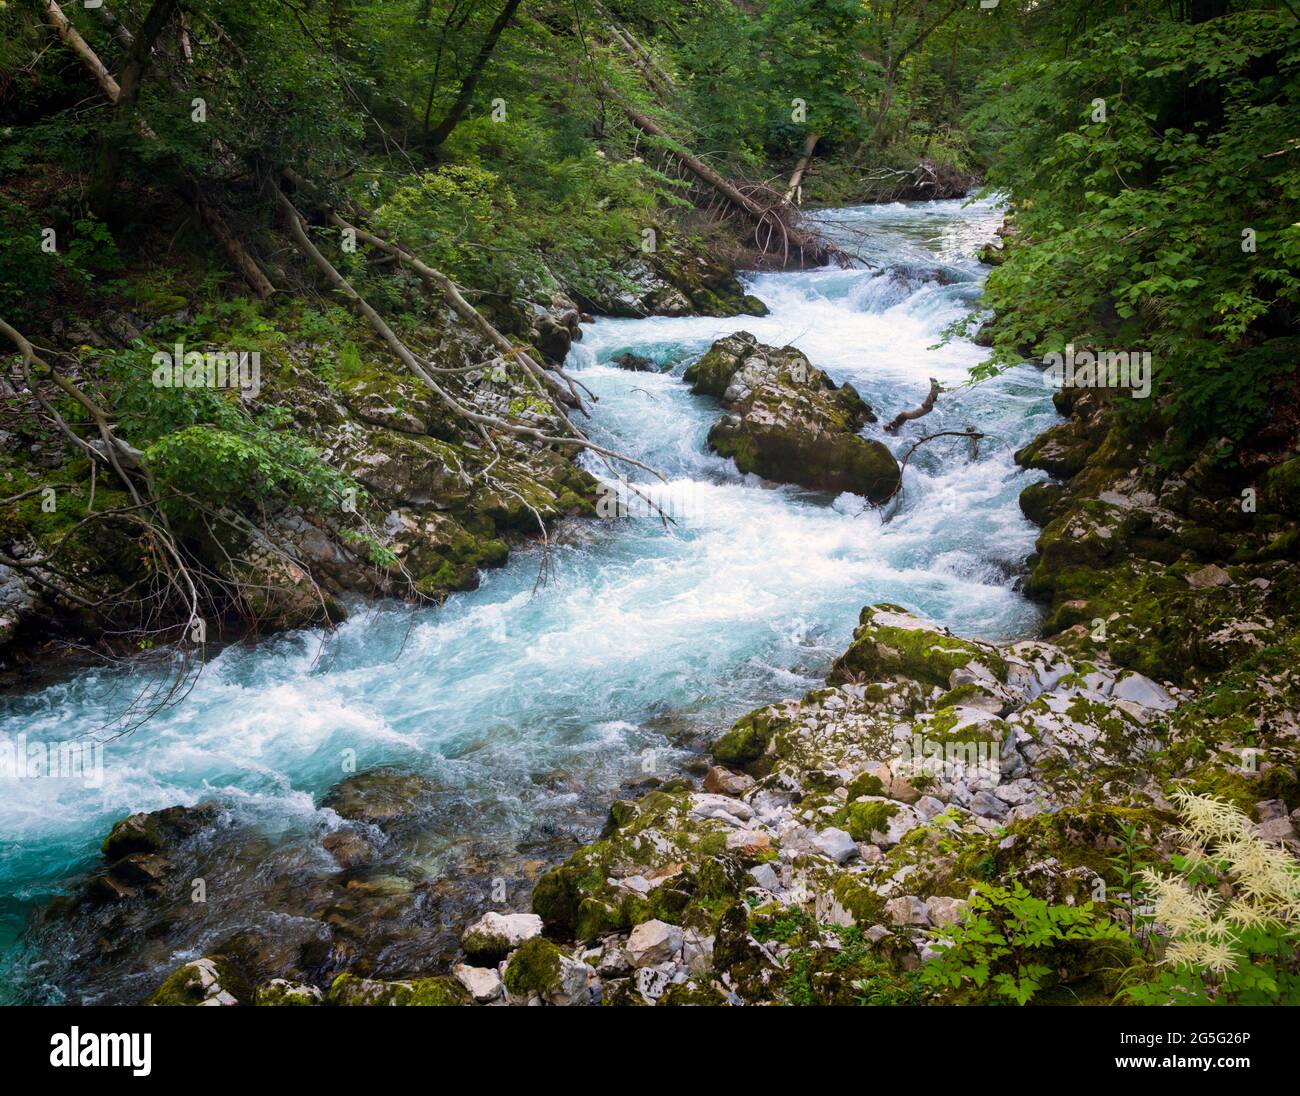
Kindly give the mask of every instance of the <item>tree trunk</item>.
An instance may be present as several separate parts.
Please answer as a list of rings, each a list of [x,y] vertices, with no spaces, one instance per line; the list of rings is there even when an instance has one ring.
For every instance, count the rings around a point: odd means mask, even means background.
[[[206,204],[196,189],[183,182],[179,187],[182,194],[195,205],[202,219],[254,292],[262,299],[274,293],[274,287],[253,258],[236,239],[217,209]],[[62,39],[80,58],[95,78],[105,95],[116,108],[122,89],[95,53],[70,24],[54,0],[46,0],[46,17]],[[120,43],[133,50],[135,39],[106,9],[101,9],[106,24]],[[143,118],[136,118],[136,130],[147,139],[153,139],[155,135]]]
[[[788,187],[782,200],[783,204],[790,204],[798,192],[804,175],[820,137],[818,133],[810,133],[805,143],[803,152],[791,177]]]
[[[765,224],[779,228],[785,240],[799,249],[804,256],[819,264],[843,258],[842,254],[814,234],[797,227],[788,220],[791,214],[768,208],[746,195],[707,164],[688,153],[671,147],[668,152],[693,174],[753,220],[757,229]],[[674,140],[652,120],[632,107],[624,105],[623,110],[635,126],[650,135],[669,141]],[[607,88],[606,93],[614,97],[612,90]]]
[[[506,0],[506,4],[491,27],[469,71],[463,81],[456,99],[448,113],[430,135],[429,146],[432,151],[439,148],[459,123],[468,109],[478,82],[495,48],[501,34],[514,15],[522,0]]]
[[[120,91],[118,84],[98,57],[68,20],[55,0],[46,0],[45,7],[46,20],[53,26],[62,41],[78,55],[107,95],[115,104],[118,99]]]
[[[128,53],[120,75],[112,119],[101,133],[98,162],[88,195],[90,207],[97,217],[106,221],[110,212],[120,170],[123,143],[131,128],[130,121],[135,109],[144,76],[150,62],[154,44],[178,8],[178,0],[155,0],[152,5]]]

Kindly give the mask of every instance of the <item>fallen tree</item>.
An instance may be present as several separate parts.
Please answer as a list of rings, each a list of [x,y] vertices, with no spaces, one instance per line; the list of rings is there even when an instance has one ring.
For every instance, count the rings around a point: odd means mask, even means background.
[[[773,240],[779,237],[782,266],[789,263],[791,249],[798,253],[800,265],[824,265],[831,262],[847,266],[851,260],[848,255],[799,223],[798,213],[789,203],[777,202],[765,206],[703,161],[689,152],[651,118],[633,106],[623,102],[622,108],[629,121],[642,132],[659,140],[666,154],[676,160],[700,181],[753,222],[755,243],[765,254],[771,248]],[[617,94],[606,85],[605,91],[608,96],[617,100]]]
[[[923,401],[917,408],[901,412],[884,427],[885,431],[892,434],[897,432],[906,422],[915,420],[928,414],[933,410],[937,397],[941,391],[941,387],[937,379],[931,378],[929,392]]]
[[[589,451],[600,457],[613,473],[615,460],[649,473],[662,481],[664,477],[655,469],[637,459],[602,446],[590,440],[568,417],[563,407],[537,374],[543,371],[535,364],[525,372],[541,395],[549,401],[565,434],[555,434],[477,410],[455,396],[436,379],[436,371],[414,353],[375,309],[351,284],[312,242],[306,231],[307,220],[282,191],[271,183],[296,247],[371,326],[405,368],[426,385],[451,411],[486,432],[491,429],[544,444],[574,447]],[[355,233],[357,239],[399,256],[414,269],[422,267],[426,278],[456,299],[478,319],[476,325],[491,325],[465,301],[448,278],[400,247],[352,225],[332,210],[330,216],[334,223]],[[503,336],[492,328],[494,345],[522,362],[522,358]]]

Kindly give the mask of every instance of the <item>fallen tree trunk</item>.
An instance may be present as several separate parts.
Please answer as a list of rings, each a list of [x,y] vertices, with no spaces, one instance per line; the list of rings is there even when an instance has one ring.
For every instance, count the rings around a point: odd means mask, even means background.
[[[603,18],[606,28],[661,101],[677,97],[677,88],[671,76],[665,71],[651,52],[620,22],[600,4],[596,3],[594,7],[597,14]]]
[[[773,208],[766,207],[745,193],[706,163],[681,148],[679,143],[650,118],[630,105],[624,104],[623,109],[630,121],[644,133],[667,142],[666,151],[694,175],[754,222],[756,242],[760,230],[765,226],[780,233],[783,241],[783,260],[788,261],[790,246],[796,247],[802,258],[818,265],[833,261],[843,264],[849,260],[844,253],[795,223],[788,206]],[[612,90],[607,88],[607,93],[614,97]],[[766,249],[761,241],[759,246]]]
[[[79,56],[111,101],[116,104],[120,91],[119,85],[94,51],[71,24],[55,0],[46,0],[45,7],[46,19],[53,27],[61,40]]]
[[[522,349],[517,347],[464,298],[458,287],[448,276],[426,264],[407,250],[348,222],[336,212],[330,212],[330,219],[336,226],[353,232],[357,239],[392,256],[412,270],[426,282],[438,290],[452,309],[485,337],[498,351],[519,361],[524,368],[547,388],[563,404],[575,407],[586,414],[586,409],[571,385],[567,390],[552,378],[544,368]]]
[[[563,406],[575,408],[590,417],[573,381],[564,371],[556,369],[549,372],[521,348],[517,347],[465,298],[458,285],[447,275],[423,262],[409,247],[388,240],[349,222],[333,209],[327,209],[326,216],[336,227],[353,234],[354,238],[385,253],[413,271],[428,285],[438,291],[449,306],[505,355],[515,359],[540,383],[553,399]],[[287,181],[319,202],[323,198],[320,188],[293,169],[285,167],[281,173]],[[369,220],[372,214],[354,202],[349,202],[354,216]],[[564,380],[567,387],[562,387],[551,375],[553,371]]]
[[[570,436],[550,435],[539,429],[479,412],[467,406],[441,386],[431,371],[405,344],[391,327],[313,244],[305,230],[305,218],[279,189],[275,187],[275,194],[285,215],[291,235],[298,249],[319,269],[331,286],[351,302],[407,369],[418,378],[457,415],[481,427],[488,427],[546,444],[566,445],[587,449],[603,457],[632,465],[663,479],[659,472],[643,462],[593,443],[561,414],[561,419],[572,432]]]

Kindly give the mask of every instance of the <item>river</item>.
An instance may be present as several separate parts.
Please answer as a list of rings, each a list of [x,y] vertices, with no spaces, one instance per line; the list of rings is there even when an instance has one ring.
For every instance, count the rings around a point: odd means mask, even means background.
[[[424,901],[403,923],[418,925],[375,963],[380,972],[447,945],[467,912],[484,905],[480,881],[508,878],[507,905],[526,906],[528,878],[595,833],[620,784],[673,770],[742,712],[815,686],[847,643],[861,606],[883,600],[902,604],[963,634],[998,640],[1030,635],[1039,618],[1014,584],[1037,533],[1015,501],[1032,476],[1015,467],[1011,453],[1057,419],[1037,371],[1025,367],[974,388],[960,387],[983,351],[960,339],[936,349],[943,328],[974,305],[984,269],[972,257],[1002,219],[995,202],[938,201],[842,209],[821,216],[828,229],[866,261],[858,267],[756,275],[747,284],[772,310],[767,317],[600,320],[588,326],[568,365],[597,395],[591,436],[661,469],[671,484],[658,494],[678,521],[668,528],[652,516],[566,522],[554,534],[545,583],[538,584],[541,548],[518,550],[476,590],[419,612],[395,605],[363,606],[330,638],[306,631],[225,649],[207,666],[187,700],[126,738],[106,742],[103,786],[68,780],[0,779],[0,950],[6,957],[0,994],[27,1000],[137,1000],[169,969],[235,929],[280,915],[266,888],[334,870],[318,841],[338,820],[318,804],[353,750],[358,770],[388,764],[429,774],[441,791],[416,843],[384,870]],[[837,381],[851,381],[884,421],[923,399],[931,376],[950,386],[933,413],[891,438],[868,426],[901,456],[920,434],[972,426],[987,435],[974,453],[965,439],[942,438],[918,450],[907,467],[902,501],[889,522],[854,497],[833,498],[744,476],[704,447],[718,405],[690,393],[680,374],[717,337],[743,328],[765,343],[796,345]],[[222,802],[280,875],[260,863],[233,868],[207,919],[92,973],[76,969],[76,941],[21,938],[33,907],[62,892],[97,859],[97,845],[114,820],[128,813],[206,799]],[[0,735],[46,742],[96,734],[140,683],[141,670],[87,670],[0,703]],[[627,372],[609,364],[610,356],[629,348],[673,367],[665,373]]]

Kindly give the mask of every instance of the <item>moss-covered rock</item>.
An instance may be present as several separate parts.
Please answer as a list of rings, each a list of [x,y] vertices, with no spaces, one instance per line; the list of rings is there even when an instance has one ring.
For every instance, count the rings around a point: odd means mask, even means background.
[[[202,958],[184,965],[172,973],[143,1003],[152,1006],[217,1006],[247,1003],[250,997],[247,985],[226,959],[219,956]]]
[[[698,1006],[713,1007],[727,1005],[726,996],[713,986],[693,980],[668,986],[657,1002],[658,1006],[680,1007],[685,1006]]]
[[[743,769],[751,766],[762,758],[777,726],[784,721],[778,708],[764,708],[741,717],[729,730],[714,743],[712,750],[714,758],[721,764]]]
[[[305,983],[295,982],[284,979],[274,979],[259,986],[256,991],[254,1003],[259,1006],[289,1007],[296,1006],[314,1006],[323,1004],[324,996],[318,987]]]
[[[133,814],[115,823],[101,845],[102,854],[111,861],[136,853],[165,853],[180,842],[209,826],[215,821],[218,811],[214,804],[201,804],[194,807],[173,806],[156,811]]]
[[[884,444],[863,437],[857,432],[876,415],[851,385],[836,386],[824,372],[813,367],[801,352],[792,347],[776,348],[759,344],[750,333],[740,332],[717,341],[684,375],[694,392],[718,397],[729,412],[710,429],[709,446],[720,455],[734,459],[739,470],[777,481],[795,483],[816,490],[856,493],[878,503],[894,494],[899,482],[899,466]]]
[[[556,945],[542,937],[537,937],[526,942],[513,952],[509,958],[503,976],[505,987],[513,996],[526,997],[534,995],[545,996],[558,988],[561,973],[563,953]]]
[[[332,984],[326,1002],[334,1006],[406,1006],[442,1007],[472,1004],[472,999],[467,990],[455,979],[443,976],[401,981],[379,981],[346,973],[337,977]]]
[[[945,629],[928,624],[894,605],[878,605],[864,608],[851,646],[835,663],[828,678],[832,683],[856,680],[879,681],[898,675],[934,685],[949,686],[955,671],[964,670],[977,677],[1005,682],[1007,675],[1006,663],[996,648],[958,638]]]

